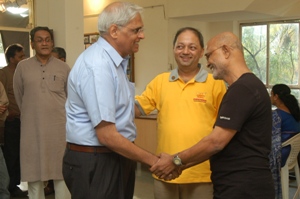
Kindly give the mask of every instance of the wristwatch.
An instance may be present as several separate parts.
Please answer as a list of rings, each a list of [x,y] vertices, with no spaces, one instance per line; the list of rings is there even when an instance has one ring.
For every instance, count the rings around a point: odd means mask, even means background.
[[[181,160],[178,155],[179,154],[176,154],[173,159],[173,163],[177,166],[179,166],[183,165]]]

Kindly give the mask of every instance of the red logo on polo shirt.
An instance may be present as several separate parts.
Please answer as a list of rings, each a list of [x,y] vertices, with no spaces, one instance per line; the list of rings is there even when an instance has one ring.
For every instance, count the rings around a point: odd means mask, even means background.
[[[206,94],[207,93],[197,93],[195,98],[193,98],[193,101],[196,102],[204,102],[205,104],[206,100],[205,98]]]

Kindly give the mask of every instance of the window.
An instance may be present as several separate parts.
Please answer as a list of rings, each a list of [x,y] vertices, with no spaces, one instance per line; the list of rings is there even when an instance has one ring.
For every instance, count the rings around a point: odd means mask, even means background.
[[[0,68],[1,68],[7,65],[5,57],[4,52],[7,47],[12,44],[17,43],[21,44],[24,48],[24,52],[26,57],[29,57],[30,55],[30,54],[29,33],[27,29],[27,32],[15,31],[11,31],[3,30],[2,31],[0,26],[0,31],[2,47],[0,49]],[[3,52],[1,50],[2,48]]]
[[[0,14],[0,53],[0,68],[7,65],[4,52],[7,47],[12,44],[17,43],[21,44],[24,48],[24,52],[27,58],[33,53],[30,48],[29,37],[29,32],[31,28],[34,23],[33,0],[22,1],[18,1],[18,6],[22,9],[26,9],[28,10],[20,14],[16,14],[11,13],[8,7],[15,5],[16,1],[10,0],[12,1],[6,1],[8,0],[2,1],[0,0],[1,11]]]
[[[3,43],[2,40],[1,33],[0,35],[0,68],[1,68],[7,65],[5,56]]]
[[[300,20],[290,20],[292,21],[245,24],[241,24],[241,36],[244,49],[245,59],[248,66],[253,73],[257,75],[266,86],[269,91],[274,84],[283,83],[289,85],[292,90],[292,93],[300,100],[300,91],[299,70],[300,66],[299,61],[299,26]]]

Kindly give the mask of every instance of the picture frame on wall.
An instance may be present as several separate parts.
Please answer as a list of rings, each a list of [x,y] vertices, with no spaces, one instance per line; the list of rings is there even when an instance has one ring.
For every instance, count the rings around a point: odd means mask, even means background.
[[[92,45],[90,43],[86,43],[88,44],[85,44],[85,49],[86,49],[90,46]]]
[[[84,37],[84,44],[88,44],[89,42],[89,36],[87,35],[85,36]]]
[[[94,43],[98,40],[99,36],[100,35],[90,35],[89,38],[90,41],[88,42],[92,44]]]
[[[96,33],[85,33],[84,36],[84,43],[85,49],[87,48],[98,40],[99,36],[100,36],[98,32],[94,32]]]
[[[134,69],[134,54],[132,54],[131,56],[130,54],[130,58],[128,63],[127,72],[127,76],[129,81],[131,82],[135,82]]]

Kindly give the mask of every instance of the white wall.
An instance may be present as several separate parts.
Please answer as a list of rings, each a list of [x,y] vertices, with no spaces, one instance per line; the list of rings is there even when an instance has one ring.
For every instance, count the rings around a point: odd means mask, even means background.
[[[135,77],[136,93],[139,94],[143,91],[148,83],[158,74],[169,70],[168,61],[168,34],[168,24],[164,14],[164,6],[158,6],[152,8],[150,7],[145,9],[144,15],[145,39],[140,42],[140,48],[139,52],[135,56]]]
[[[287,0],[283,1],[265,0],[226,0],[226,4],[221,0],[212,0],[208,1],[190,0],[128,0],[145,8],[145,13],[149,12],[149,8],[152,7],[156,9],[160,6],[164,7],[164,17],[161,22],[159,16],[152,16],[144,18],[148,28],[147,39],[151,41],[151,36],[149,30],[161,28],[162,22],[167,22],[167,27],[160,31],[167,31],[162,34],[164,39],[167,34],[167,40],[172,40],[175,29],[191,24],[197,27],[199,26],[204,35],[205,39],[209,38],[217,32],[227,30],[232,31],[238,34],[239,29],[238,24],[240,20],[275,20],[289,18],[300,18],[300,0]],[[55,38],[55,45],[66,48],[68,56],[68,62],[71,67],[79,55],[84,49],[82,34],[92,32],[97,32],[97,16],[106,5],[117,0],[33,0],[35,9],[35,15],[34,26],[48,26],[54,30]],[[163,60],[160,66],[169,64],[172,59],[170,56],[170,47],[166,45],[165,51],[168,51],[168,61]],[[157,73],[166,70],[159,67]],[[137,61],[142,53],[141,51],[137,57]],[[204,25],[200,23],[212,23]],[[148,19],[152,23],[147,23]],[[142,85],[137,82],[137,86]],[[226,21],[225,23],[219,21]]]
[[[140,47],[139,52],[135,54],[135,82],[136,94],[141,94],[147,85],[154,77],[160,73],[165,72],[177,67],[173,54],[173,45],[172,43],[177,30],[183,27],[189,26],[197,28],[201,31],[205,39],[205,43],[207,42],[207,38],[211,37],[210,32],[210,27],[209,23],[182,19],[167,19],[167,13],[166,6],[159,3],[165,3],[163,1],[157,2],[152,6],[144,6],[143,20],[145,29],[145,39],[140,42]],[[87,3],[91,0],[85,0],[84,3],[85,7],[84,24],[84,32],[87,33],[97,32],[97,21],[98,15],[94,12],[85,8],[92,5]],[[224,30],[228,30],[227,24],[232,30],[232,23],[223,23],[223,25],[219,27],[218,31]],[[207,63],[203,57],[200,62],[204,67]],[[141,1],[139,1],[139,5],[141,5]],[[106,1],[105,7],[108,3]],[[101,12],[102,8],[98,10]]]
[[[83,0],[35,0],[34,2],[35,18],[34,22],[36,26],[47,26],[54,31],[54,38],[55,46],[57,46],[65,48],[67,55],[67,62],[71,68],[74,65],[75,61],[79,55],[84,49],[83,40],[84,29],[83,28]]]
[[[140,48],[139,52],[135,54],[135,74],[136,94],[140,94],[148,83],[153,78],[158,74],[177,67],[173,56],[172,41],[177,30],[182,27],[191,26],[199,29],[203,34],[205,43],[216,34],[225,31],[231,31],[239,36],[239,22],[247,20],[269,20],[300,17],[300,0],[288,0],[284,1],[264,0],[226,0],[226,2],[219,0],[202,1],[196,0],[128,0],[145,8],[144,15],[145,33],[146,39],[140,42]],[[83,0],[84,8],[84,33],[88,33],[97,32],[97,21],[98,15],[106,5],[117,0]],[[205,68],[206,61],[203,57],[200,62]]]
[[[135,79],[136,93],[139,94],[144,90],[146,85],[158,74],[162,72],[168,71],[169,67],[168,46],[168,22],[165,15],[165,7],[157,1],[155,6],[145,7],[143,14],[143,19],[145,31],[145,39],[140,41],[140,45],[139,52],[136,53],[134,62],[135,70]],[[92,4],[89,4],[90,0],[85,0],[84,3],[85,6],[84,10],[84,32],[87,33],[98,32],[97,27],[98,14],[95,14],[96,10],[89,10],[85,7],[91,7],[96,6]],[[102,5],[105,6],[110,2],[114,1],[106,1],[106,3]],[[98,9],[99,13],[104,8]]]

